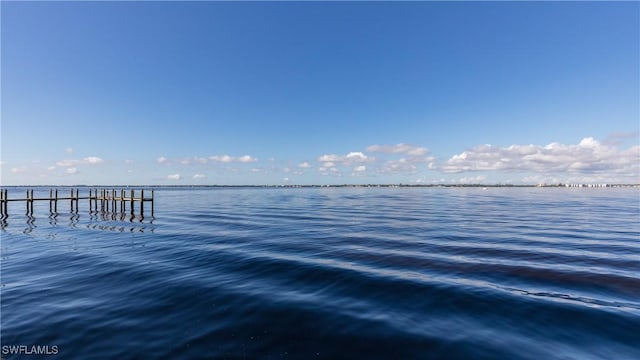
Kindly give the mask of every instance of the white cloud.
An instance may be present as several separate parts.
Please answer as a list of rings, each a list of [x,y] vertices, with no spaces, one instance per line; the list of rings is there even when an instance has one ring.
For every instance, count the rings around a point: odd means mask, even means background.
[[[384,173],[415,173],[418,169],[415,163],[404,158],[399,159],[387,161],[379,170],[379,172]]]
[[[358,162],[363,162],[367,160],[369,158],[361,152],[351,152],[347,154],[345,158],[348,160],[350,160]]]
[[[78,171],[79,170],[75,167],[70,167],[66,169],[66,172],[69,174],[76,174]]]
[[[243,163],[248,163],[257,161],[257,159],[252,157],[249,155],[245,155],[238,158],[237,161]]]
[[[427,169],[433,169],[435,160],[435,158],[429,155],[429,150],[424,147],[410,145],[402,143],[392,145],[372,145],[367,147],[367,151],[381,153],[391,156],[402,156],[401,158],[391,159],[388,160],[377,169],[378,172],[386,174],[393,173],[408,173],[412,174],[418,172],[420,169],[419,164],[427,164]]]
[[[438,168],[446,173],[454,173],[470,171],[502,171],[533,172],[546,174],[557,173],[595,175],[606,174],[609,179],[612,175],[628,178],[636,181],[640,174],[640,146],[634,146],[624,151],[611,146],[604,145],[590,137],[581,140],[578,144],[570,145],[552,143],[545,146],[535,145],[512,145],[508,147],[501,147],[490,145],[481,145],[453,156]]]
[[[133,160],[126,159],[128,160],[124,160],[125,164],[133,164],[136,162]]]
[[[335,167],[328,167],[320,166],[322,167],[318,167],[317,170],[320,174],[321,175],[330,175],[341,176],[341,172]]]
[[[311,165],[307,162],[303,162],[298,165],[299,168],[306,169],[311,167]]]
[[[90,157],[86,157],[81,160],[71,159],[67,159],[61,160],[57,162],[56,163],[57,166],[62,167],[69,168],[78,166],[80,164],[84,164],[95,165],[103,163],[104,161],[103,159],[95,156],[88,156]]]
[[[56,167],[54,166],[51,166],[47,167],[48,172],[49,171],[52,171],[56,169]]]
[[[94,156],[90,156],[83,159],[86,163],[94,165],[96,164],[100,164],[104,162],[104,160],[98,157]]]
[[[224,155],[213,155],[206,157],[199,156],[195,156],[191,158],[184,158],[180,160],[174,160],[179,164],[183,165],[202,164],[202,165],[206,164],[210,161],[222,163],[249,163],[258,161],[258,159],[249,155],[245,155],[237,157],[231,156],[226,154]],[[159,157],[156,161],[160,164],[164,164],[169,163],[169,159],[163,156]]]
[[[202,174],[195,174],[193,177],[193,179],[203,179],[207,177],[206,175]]]
[[[341,158],[337,155],[333,154],[327,154],[320,156],[317,160],[320,162],[330,162],[339,161],[340,159]]]
[[[412,156],[421,156],[425,155],[429,153],[428,149],[423,147],[413,146],[402,143],[394,145],[374,145],[367,147],[367,152],[377,152],[391,154],[404,154]]]
[[[6,162],[4,161],[0,161],[0,166],[2,166],[6,164]]]
[[[365,172],[367,169],[365,165],[361,165],[356,167],[352,170],[355,172]]]
[[[258,159],[249,155],[245,155],[237,157],[235,157],[228,155],[213,155],[208,157],[208,159],[213,161],[225,163],[237,162],[242,163],[247,163],[256,162]]]
[[[14,173],[22,173],[27,171],[27,168],[25,166],[21,166],[19,167],[15,167],[10,169],[11,172]]]
[[[208,161],[209,160],[205,157],[195,157],[191,158],[186,158],[179,161],[179,163],[183,165],[196,164],[206,164]]]
[[[326,154],[318,157],[316,161],[323,163],[323,168],[332,168],[338,166],[350,166],[354,164],[372,162],[376,160],[368,156],[361,152],[350,152],[346,155]]]
[[[215,161],[226,163],[232,162],[234,160],[233,157],[232,157],[228,155],[224,155],[218,156],[219,155],[215,155],[209,157],[210,160]]]
[[[63,160],[56,162],[56,165],[62,167],[71,167],[76,165],[80,162],[78,160],[74,160],[67,159]]]
[[[182,179],[181,175],[179,174],[171,174],[167,176],[167,179],[170,180],[178,180]]]
[[[65,153],[69,154],[73,154],[73,148],[69,147],[68,146],[65,150]]]

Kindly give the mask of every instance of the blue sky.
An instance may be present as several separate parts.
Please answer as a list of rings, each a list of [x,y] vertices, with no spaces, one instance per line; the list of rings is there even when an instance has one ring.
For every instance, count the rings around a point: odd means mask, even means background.
[[[640,182],[640,56],[640,2],[347,2],[2,2],[1,67],[2,72],[1,179],[4,185],[41,184],[332,184],[355,183],[441,183]]]

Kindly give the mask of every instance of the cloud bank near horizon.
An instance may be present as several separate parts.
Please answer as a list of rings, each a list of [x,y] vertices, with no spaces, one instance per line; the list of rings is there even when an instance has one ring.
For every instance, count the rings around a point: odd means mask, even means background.
[[[622,151],[613,146],[605,145],[591,137],[582,139],[577,145],[568,145],[556,143],[552,143],[545,146],[535,145],[512,145],[508,147],[499,147],[487,144],[478,146],[453,156],[440,166],[441,171],[452,173],[471,171],[522,171],[540,173],[601,174],[637,175],[640,168],[640,146],[634,146]]]
[[[303,160],[296,165],[278,167],[273,164],[269,167],[251,168],[250,173],[264,175],[270,173],[279,173],[286,174],[286,182],[291,182],[311,173],[320,177],[347,178],[352,177],[362,181],[373,180],[385,182],[385,178],[396,176],[414,176],[416,182],[443,182],[468,183],[501,182],[503,177],[509,178],[508,182],[523,183],[584,182],[635,183],[640,182],[640,144],[622,150],[612,141],[601,142],[591,137],[587,137],[575,144],[563,144],[555,142],[544,145],[527,144],[523,145],[516,144],[504,147],[488,144],[478,145],[444,159],[436,159],[427,147],[402,143],[394,144],[376,144],[368,146],[363,150],[356,150],[341,154],[327,153],[317,156],[314,160]],[[209,162],[228,163],[250,163],[257,162],[257,158],[251,156],[235,157],[225,155],[208,157]],[[183,160],[181,164],[207,164],[204,157],[196,157],[188,161]],[[206,176],[194,176],[193,179],[208,179]],[[239,168],[233,168],[234,173],[238,173]],[[292,166],[298,171],[291,171]]]
[[[640,183],[640,144],[621,149],[618,142],[608,140],[601,142],[589,136],[574,144],[550,143],[546,145],[512,145],[505,147],[488,144],[478,145],[446,158],[436,159],[427,147],[404,144],[374,144],[362,149],[340,154],[327,152],[312,159],[302,159],[277,161],[272,158],[261,161],[253,155],[232,156],[228,155],[195,156],[188,158],[170,158],[162,155],[149,162],[151,168],[145,169],[139,162],[126,159],[121,161],[127,174],[154,173],[147,181],[151,183],[176,182],[211,182],[222,183],[234,181],[260,185],[262,179],[271,179],[265,182],[273,183],[276,178],[288,183],[345,182],[350,178],[355,182],[394,182],[398,180],[421,183],[548,183],[571,182]],[[13,165],[4,160],[1,165],[11,179],[25,179],[19,183],[46,183],[53,178],[74,183],[74,177],[83,174],[85,169],[102,167],[119,161],[107,161],[97,156],[89,156],[79,159],[64,159],[48,164],[37,161],[27,164]]]

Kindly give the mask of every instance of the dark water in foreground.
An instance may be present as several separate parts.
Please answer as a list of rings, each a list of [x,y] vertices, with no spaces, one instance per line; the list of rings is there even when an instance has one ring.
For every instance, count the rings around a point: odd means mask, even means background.
[[[342,358],[423,359],[427,358],[574,359],[640,359],[640,191],[636,189],[439,189],[355,189],[323,189],[156,189],[156,219],[125,219],[89,215],[86,203],[80,203],[80,213],[48,217],[48,203],[36,205],[34,221],[24,217],[23,204],[10,204],[10,216],[1,230],[1,303],[2,359],[39,358],[34,355],[7,355],[8,345],[46,346],[59,352],[46,358],[81,359]]]

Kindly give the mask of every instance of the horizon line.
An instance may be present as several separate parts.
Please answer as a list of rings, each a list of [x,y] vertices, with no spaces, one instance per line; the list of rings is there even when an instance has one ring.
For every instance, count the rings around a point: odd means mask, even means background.
[[[611,187],[640,187],[640,183],[579,183],[529,184],[506,184],[498,183],[486,184],[480,183],[458,184],[445,183],[423,184],[393,183],[382,183],[378,184],[374,183],[350,184],[343,184],[238,184],[234,185],[228,184],[132,184],[121,185],[107,184],[102,185],[96,184],[75,184],[59,185],[47,184],[37,185],[33,184],[29,185],[4,185],[0,184],[0,188],[22,188],[37,187],[70,188],[76,187],[89,188],[93,187],[102,188],[106,187],[113,188],[141,188],[184,187],[195,188],[193,187],[206,188],[240,187],[249,188],[315,188],[338,187],[592,187],[602,188]]]

